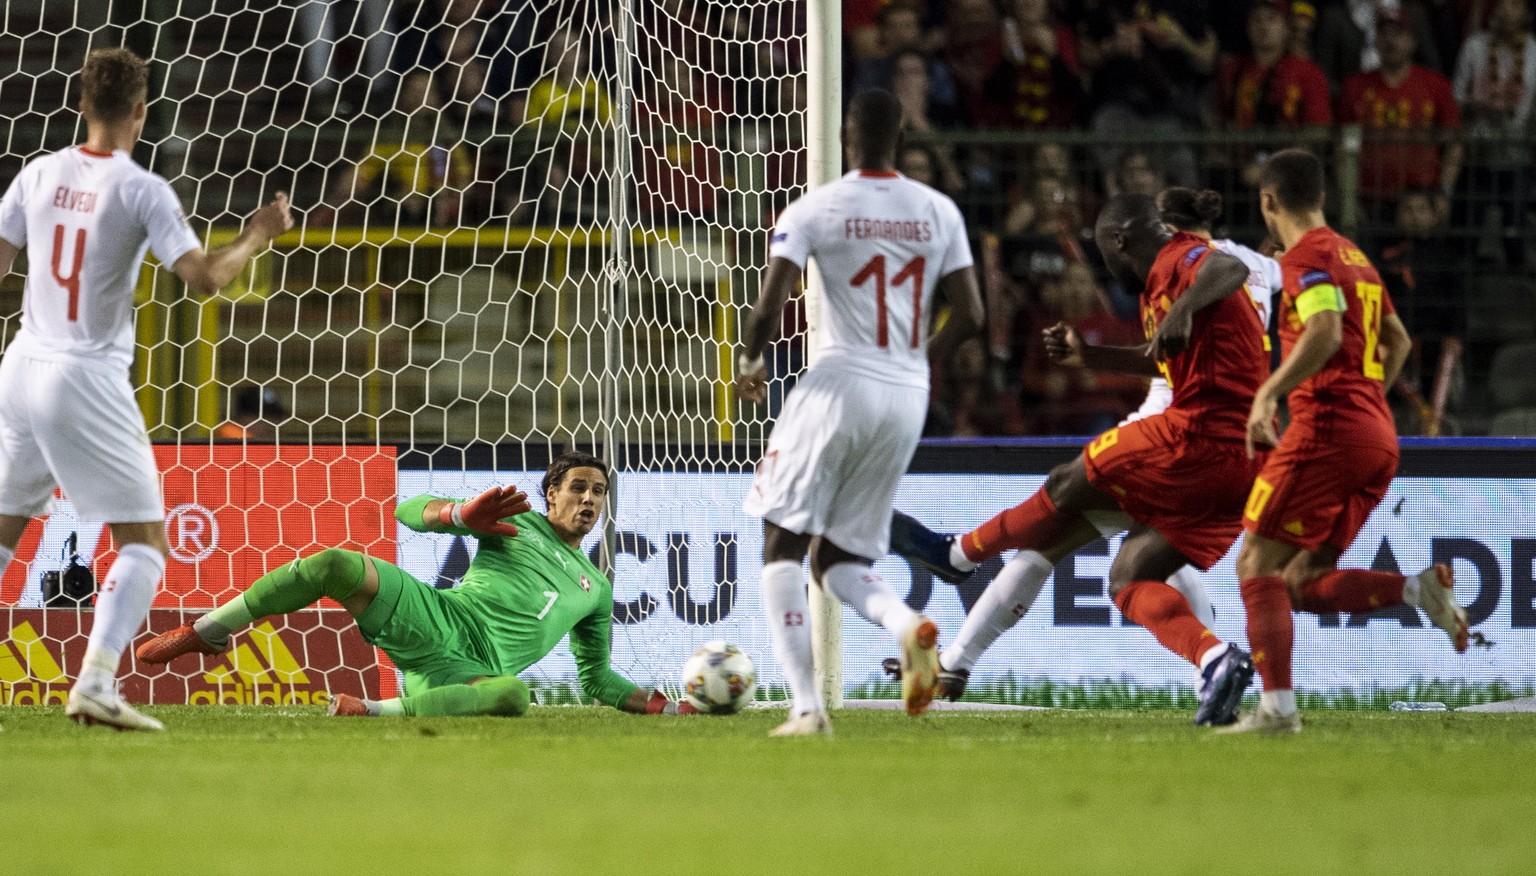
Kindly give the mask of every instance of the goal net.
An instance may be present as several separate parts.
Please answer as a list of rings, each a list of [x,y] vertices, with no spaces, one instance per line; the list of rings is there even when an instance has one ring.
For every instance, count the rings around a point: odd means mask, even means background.
[[[124,44],[153,61],[148,119],[136,159],[172,182],[194,227],[211,247],[228,241],[251,211],[280,190],[290,192],[301,221],[230,288],[208,301],[193,300],[166,269],[146,266],[139,284],[135,384],[164,470],[172,559],[150,629],[164,629],[239,592],[265,570],[332,545],[368,551],[437,586],[453,586],[470,561],[472,541],[407,533],[391,516],[398,501],[423,492],[460,497],[509,481],[533,490],[549,458],[567,448],[600,451],[617,472],[611,518],[590,547],[615,580],[614,666],[641,684],[672,685],[684,657],[705,639],[731,639],[756,658],[766,686],[778,683],[751,582],[761,564],[756,522],[739,513],[757,448],[777,407],[742,407],[731,393],[734,346],[756,286],[774,213],[805,187],[805,7],[777,0],[523,4],[444,0],[303,0],[280,4],[233,0],[81,4],[68,0],[12,0],[0,14],[0,104],[9,132],[0,151],[0,178],[8,181],[27,159],[83,141],[76,74],[87,49]],[[335,605],[262,622],[222,656],[164,671],[124,662],[129,699],[159,702],[323,702],[330,691],[392,691],[395,679]],[[77,520],[67,501],[28,535],[1,585],[0,702],[61,702],[83,651],[90,615],[54,598],[49,573],[69,568],[67,540],[99,580],[114,552],[100,524]],[[529,676],[556,700],[576,692],[574,665],[563,645]],[[773,374],[792,375],[803,367],[803,326],[793,312],[772,355]],[[2,284],[5,339],[18,327],[21,275]]]

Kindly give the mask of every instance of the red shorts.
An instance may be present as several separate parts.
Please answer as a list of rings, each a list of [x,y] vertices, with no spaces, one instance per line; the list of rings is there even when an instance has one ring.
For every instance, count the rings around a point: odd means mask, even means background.
[[[1188,415],[1171,410],[1106,431],[1083,450],[1088,480],[1099,490],[1115,496],[1123,510],[1136,522],[1155,530],[1200,570],[1208,569],[1223,557],[1241,532],[1243,507],[1261,460],[1248,460],[1243,442],[1214,439],[1188,432]]]
[[[1351,544],[1374,508],[1381,502],[1396,472],[1399,456],[1395,438],[1390,443],[1374,440],[1361,443],[1345,440],[1319,441],[1310,429],[1297,429],[1294,422],[1255,479],[1244,513],[1244,529],[1257,535],[1311,551],[1325,544],[1343,553]]]

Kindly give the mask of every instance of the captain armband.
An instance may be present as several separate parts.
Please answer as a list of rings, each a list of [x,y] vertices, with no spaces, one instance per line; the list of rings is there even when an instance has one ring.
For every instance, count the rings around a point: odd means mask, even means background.
[[[1325,311],[1345,312],[1347,308],[1342,292],[1332,283],[1320,283],[1307,289],[1295,297],[1294,302],[1298,317],[1304,323],[1318,313]]]

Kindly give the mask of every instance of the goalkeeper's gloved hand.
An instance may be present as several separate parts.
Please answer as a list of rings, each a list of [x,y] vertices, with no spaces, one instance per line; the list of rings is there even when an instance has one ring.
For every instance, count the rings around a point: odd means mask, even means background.
[[[439,523],[446,527],[466,528],[481,533],[506,536],[516,536],[518,531],[515,525],[503,521],[502,519],[532,510],[526,494],[511,485],[490,488],[476,497],[463,502],[447,502],[438,510]]]
[[[652,714],[685,715],[700,714],[701,712],[686,700],[676,701],[671,701],[659,690],[651,693],[646,705],[646,714]]]

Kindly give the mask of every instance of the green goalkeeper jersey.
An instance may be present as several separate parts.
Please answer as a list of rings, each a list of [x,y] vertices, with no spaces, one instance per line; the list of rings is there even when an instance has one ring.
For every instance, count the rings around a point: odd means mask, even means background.
[[[573,548],[558,538],[544,514],[533,510],[507,519],[520,530],[516,537],[490,535],[456,527],[446,532],[478,539],[478,549],[459,587],[441,594],[475,621],[466,631],[476,651],[495,663],[501,674],[517,675],[547,655],[568,634],[584,694],[614,707],[624,702],[638,686],[610,669],[610,658],[613,599],[611,583],[578,548]],[[396,517],[410,529],[425,532],[420,513],[426,503],[415,500],[400,504]]]

